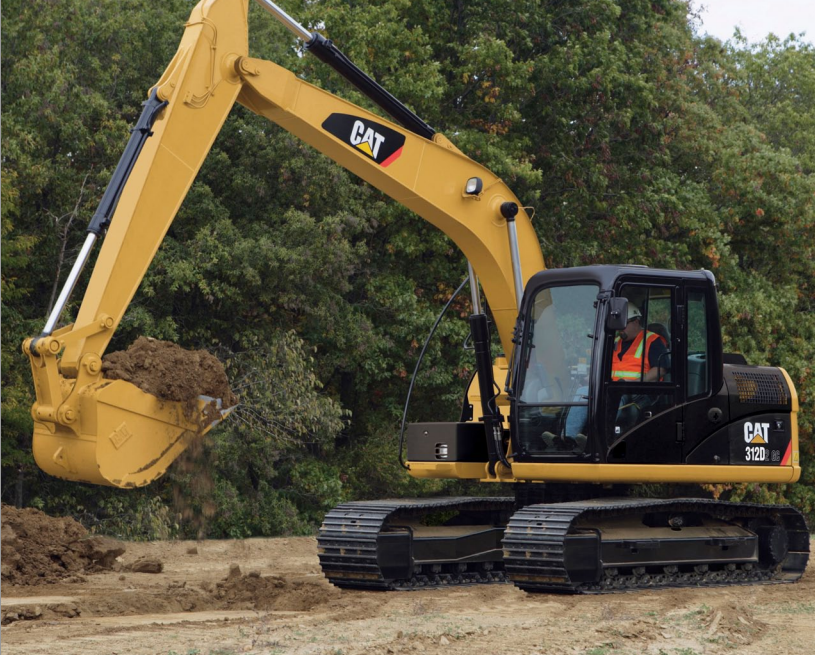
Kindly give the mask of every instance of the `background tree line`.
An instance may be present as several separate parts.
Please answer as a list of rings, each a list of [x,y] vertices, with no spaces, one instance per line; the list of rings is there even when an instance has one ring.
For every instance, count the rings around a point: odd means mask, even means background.
[[[209,516],[208,535],[237,537],[311,531],[328,508],[345,499],[470,490],[459,482],[413,482],[396,464],[396,436],[407,384],[422,342],[440,308],[465,274],[465,260],[446,236],[269,122],[235,107],[114,338],[110,351],[126,348],[139,334],[172,340],[187,348],[208,348],[223,360],[243,406],[197,453],[149,489],[125,492],[59,482],[38,472],[30,456],[32,381],[19,343],[40,331],[146,95],[173,54],[194,1],[8,0],[2,6],[2,500],[80,516],[87,522],[133,538],[195,532],[197,524],[175,512]],[[524,202],[535,207],[535,225],[548,267],[620,262],[713,271],[719,281],[725,349],[744,353],[750,363],[785,366],[797,387],[804,478],[798,485],[720,487],[729,496],[789,501],[815,515],[815,312],[815,51],[809,41],[793,36],[750,44],[738,36],[726,43],[698,36],[687,2],[676,0],[411,0],[290,2],[281,4],[304,24],[318,26],[359,65],[469,155],[502,176]],[[412,420],[454,420],[474,362],[460,347],[467,333],[468,300],[461,298],[443,323],[427,355],[412,406]],[[290,34],[250,3],[250,53],[277,62],[323,88],[371,109],[365,98],[312,56],[301,57]],[[63,316],[71,321],[81,299],[81,287]]]

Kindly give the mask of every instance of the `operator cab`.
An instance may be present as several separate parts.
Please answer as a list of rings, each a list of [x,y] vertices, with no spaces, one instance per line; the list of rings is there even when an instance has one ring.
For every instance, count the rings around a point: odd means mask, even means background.
[[[552,462],[557,461],[650,464],[681,463],[695,446],[709,434],[698,431],[685,435],[685,423],[709,412],[713,406],[727,407],[727,397],[716,399],[723,387],[721,338],[714,277],[708,271],[672,271],[633,266],[591,266],[578,268],[541,271],[527,283],[519,319],[520,346],[514,358],[510,394],[514,460],[520,462]],[[620,372],[621,361],[629,347],[637,356],[628,358],[628,370]],[[717,427],[710,422],[710,433]]]

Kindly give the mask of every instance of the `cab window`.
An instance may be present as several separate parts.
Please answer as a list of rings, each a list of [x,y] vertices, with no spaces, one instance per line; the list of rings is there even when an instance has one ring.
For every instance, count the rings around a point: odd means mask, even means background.
[[[629,301],[628,322],[625,329],[616,333],[607,364],[610,378],[606,394],[606,425],[612,427],[608,437],[610,445],[644,422],[674,407],[676,403],[675,390],[670,383],[675,375],[671,353],[673,324],[672,319],[672,309],[674,305],[674,291],[672,287],[647,286],[627,284],[622,286],[619,293]]]
[[[625,285],[620,292],[629,300],[627,327],[618,332],[615,338],[610,371],[612,380],[623,382],[663,382],[671,380],[672,368],[670,355],[672,294],[671,289],[656,287],[646,287],[631,285]]]
[[[517,441],[523,455],[542,456],[575,456],[585,452],[587,446],[589,379],[593,351],[596,314],[596,302],[599,288],[595,283],[546,288],[538,292],[527,320],[528,329],[521,355],[521,374],[516,391],[518,401],[515,409]]]
[[[705,294],[704,290],[688,290],[688,330],[687,345],[688,349],[687,360],[687,394],[689,398],[704,395],[710,392],[710,383],[708,367],[709,354],[708,349],[708,330]]]

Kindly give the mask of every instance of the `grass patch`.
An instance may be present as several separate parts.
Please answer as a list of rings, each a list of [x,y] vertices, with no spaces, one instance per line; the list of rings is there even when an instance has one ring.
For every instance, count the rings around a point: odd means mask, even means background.
[[[795,603],[783,603],[776,606],[770,610],[772,613],[785,614],[815,614],[815,602],[797,602]]]

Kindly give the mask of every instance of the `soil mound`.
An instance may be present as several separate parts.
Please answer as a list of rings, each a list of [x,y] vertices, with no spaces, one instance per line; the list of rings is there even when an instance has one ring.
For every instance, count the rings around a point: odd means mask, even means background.
[[[3,504],[0,537],[2,568],[2,582],[20,585],[48,584],[81,574],[112,569],[116,563],[116,558],[126,551],[121,543],[106,537],[88,536],[87,530],[73,519],[50,517],[38,510],[32,508],[20,510]]]
[[[103,376],[112,380],[120,379],[130,382],[144,391],[164,400],[184,402],[191,401],[201,394],[222,399],[226,408],[237,404],[237,397],[232,393],[222,363],[206,350],[188,351],[173,343],[140,336],[127,350],[110,353],[103,358]]]
[[[226,579],[217,583],[214,588],[206,584],[205,591],[209,592],[219,607],[226,609],[247,609],[283,611],[308,611],[338,598],[341,592],[336,588],[327,589],[320,584],[289,580],[276,575],[262,576],[255,570],[243,575],[238,565],[233,564]]]

